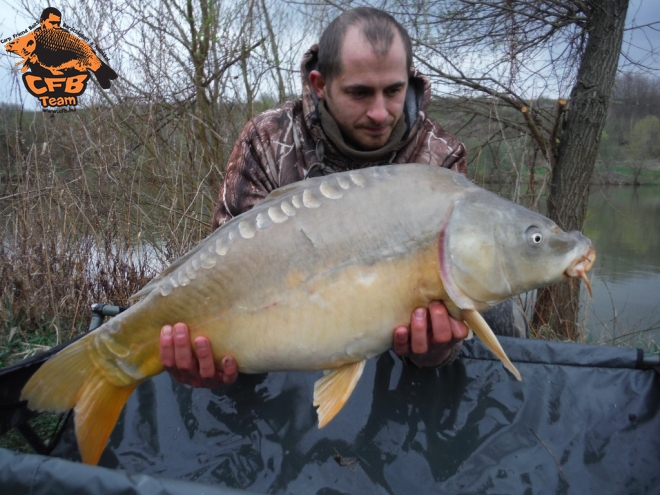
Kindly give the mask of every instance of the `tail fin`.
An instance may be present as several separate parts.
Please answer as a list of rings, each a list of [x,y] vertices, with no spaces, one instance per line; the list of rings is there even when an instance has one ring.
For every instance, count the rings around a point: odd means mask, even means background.
[[[75,429],[79,448],[84,462],[90,464],[97,464],[113,429],[124,406],[137,384],[121,387],[115,385],[109,381],[94,360],[91,351],[92,339],[85,337],[71,346],[67,347],[47,361],[32,377],[22,391],[21,400],[28,400],[28,407],[33,410],[43,411],[64,412],[73,408],[75,413]]]
[[[111,80],[117,79],[118,76],[116,72],[106,64],[101,61],[101,65],[94,73],[99,83],[103,89],[109,89],[111,86]]]

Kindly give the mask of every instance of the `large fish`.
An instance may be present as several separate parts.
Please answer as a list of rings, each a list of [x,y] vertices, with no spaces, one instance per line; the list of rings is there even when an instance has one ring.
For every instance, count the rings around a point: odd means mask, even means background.
[[[82,72],[90,70],[94,73],[102,88],[107,89],[111,88],[111,80],[117,79],[117,73],[101,60],[87,43],[64,29],[58,28],[47,29],[39,28],[13,40],[5,45],[7,51],[24,58],[15,65],[23,64],[22,72],[26,72],[30,65],[39,65],[48,70],[54,75],[63,75],[64,71],[71,70]]]
[[[74,407],[77,440],[84,462],[96,463],[127,399],[139,383],[163,371],[157,348],[162,325],[184,320],[191,330],[191,338],[204,334],[210,338],[215,357],[234,355],[241,372],[254,373],[282,370],[331,370],[315,383],[314,398],[321,428],[343,407],[360,377],[366,360],[391,348],[393,328],[408,324],[412,310],[442,299],[453,316],[464,321],[520,380],[519,375],[479,312],[511,296],[570,276],[584,278],[596,256],[590,241],[578,232],[565,233],[547,218],[479,188],[459,174],[436,167],[412,164],[362,169],[308,180],[278,189],[251,210],[230,221],[173,264],[136,294],[140,302],[51,358],[26,385],[21,395],[34,410],[64,411]]]

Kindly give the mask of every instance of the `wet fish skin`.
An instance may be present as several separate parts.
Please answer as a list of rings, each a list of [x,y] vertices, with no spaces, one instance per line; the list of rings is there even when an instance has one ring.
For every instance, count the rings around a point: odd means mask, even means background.
[[[283,187],[251,210],[224,225],[137,293],[138,303],[48,361],[24,388],[23,395],[34,410],[76,410],[76,431],[84,462],[96,463],[126,400],[140,381],[163,371],[157,351],[160,328],[175,321],[186,321],[193,339],[200,334],[210,338],[216,360],[229,353],[235,357],[241,372],[254,373],[281,370],[334,369],[315,384],[314,404],[318,406],[319,423],[322,427],[342,408],[360,377],[365,360],[390,348],[393,328],[408,323],[411,311],[434,300],[443,300],[454,317],[464,320],[516,376],[520,377],[478,312],[522,291],[587,272],[595,255],[590,242],[579,233],[561,233],[552,221],[471,184],[467,179],[453,172],[431,166],[410,164],[363,169],[309,180]]]

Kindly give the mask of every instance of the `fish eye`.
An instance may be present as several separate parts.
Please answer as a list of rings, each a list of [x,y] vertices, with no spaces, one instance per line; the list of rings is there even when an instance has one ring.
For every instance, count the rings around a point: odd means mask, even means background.
[[[529,241],[532,245],[538,245],[542,243],[544,238],[543,234],[537,226],[533,225],[526,230],[526,236]]]

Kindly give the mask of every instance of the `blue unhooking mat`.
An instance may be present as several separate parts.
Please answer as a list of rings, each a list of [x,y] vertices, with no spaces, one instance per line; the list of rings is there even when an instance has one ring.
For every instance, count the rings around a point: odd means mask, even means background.
[[[350,401],[330,424],[319,431],[312,402],[313,383],[321,373],[273,373],[253,376],[241,375],[237,384],[217,390],[194,389],[175,383],[165,373],[141,385],[129,400],[100,463],[105,470],[53,458],[0,452],[0,486],[13,487],[12,493],[140,494],[227,493],[338,494],[484,493],[505,494],[579,493],[656,494],[660,492],[660,377],[656,370],[641,368],[640,353],[635,349],[502,338],[502,345],[524,378],[518,383],[478,340],[464,343],[461,359],[441,369],[417,369],[389,353],[370,361]],[[70,427],[52,455],[73,459],[78,458]]]

